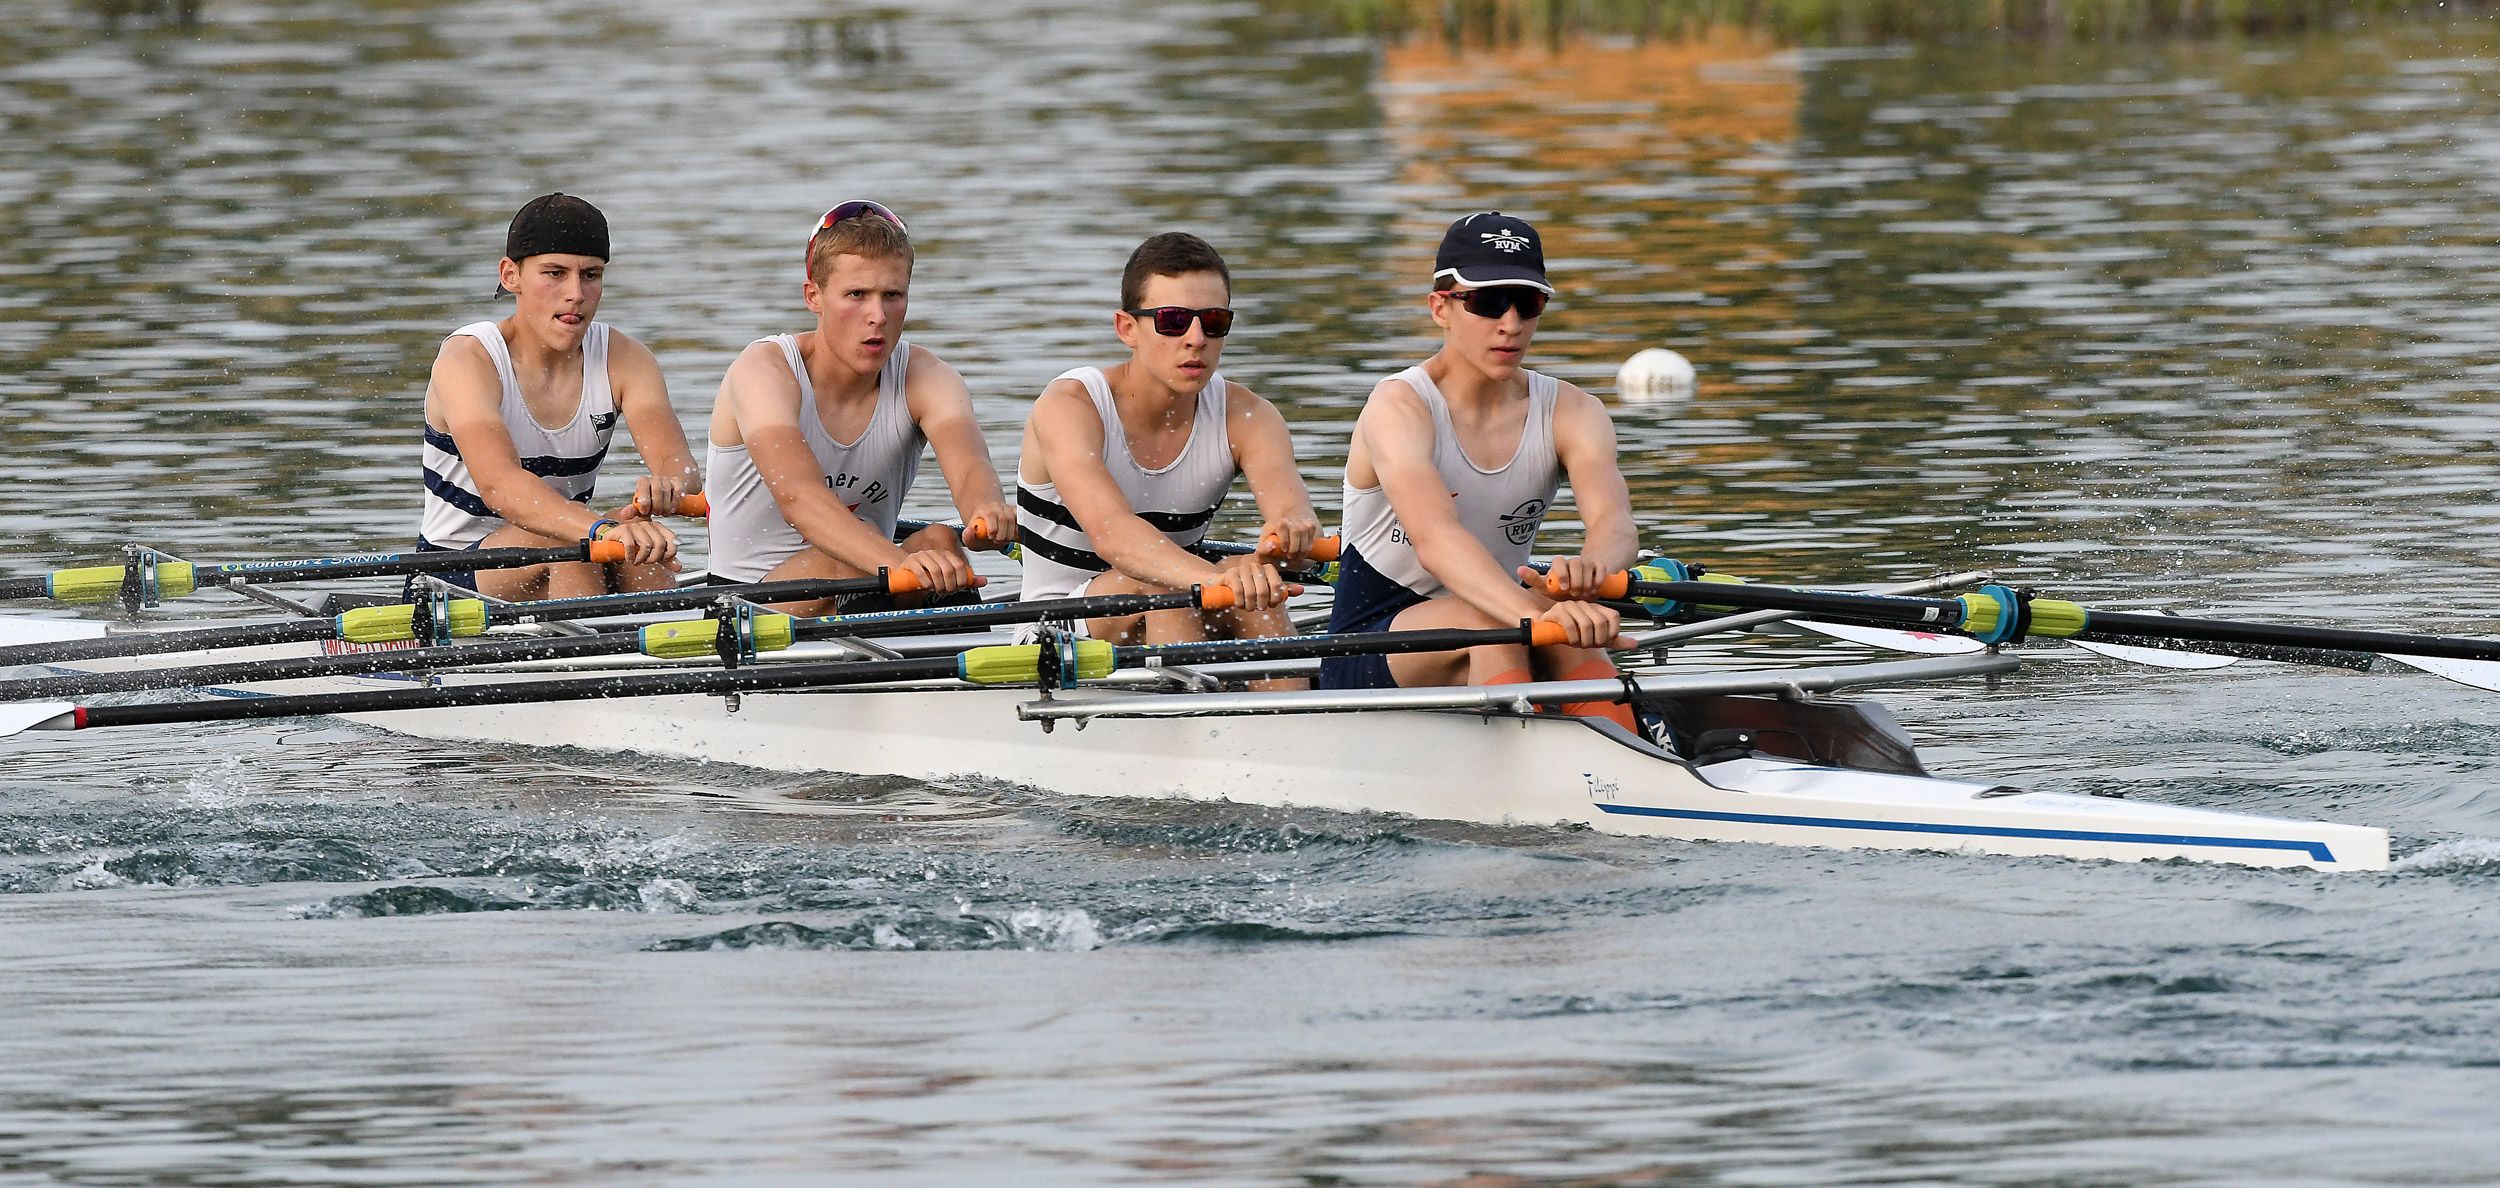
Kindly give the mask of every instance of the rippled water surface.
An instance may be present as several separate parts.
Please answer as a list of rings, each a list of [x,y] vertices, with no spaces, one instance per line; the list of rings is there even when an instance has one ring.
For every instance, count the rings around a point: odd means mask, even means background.
[[[422,372],[444,332],[484,315],[502,225],[519,200],[558,187],[602,204],[618,245],[602,317],[653,345],[690,423],[743,343],[799,324],[801,224],[836,198],[871,194],[904,210],[921,248],[909,334],[964,370],[1004,463],[1031,393],[1065,366],[1105,359],[1117,265],[1146,232],[1188,227],[1228,253],[1244,318],[1225,370],[1281,402],[1331,515],[1347,429],[1369,382],[1431,349],[1416,295],[1444,220],[1489,205],[1539,219],[1564,293],[1537,340],[1545,364],[1613,402],[1648,544],[1759,578],[1876,582],[1977,565],[2088,600],[2322,622],[2490,633],[2500,330],[2500,28],[2462,19],[2275,40],[1796,49],[1729,29],[1670,43],[1575,35],[1521,46],[1351,37],[1322,3],[1122,4],[210,3],[192,28],[55,0],[0,0],[0,532],[10,573],[102,557],[135,538],[210,560],[396,548],[413,535]],[[2500,1181],[2490,1103],[2500,1099],[2500,702],[2433,679],[2261,665],[2169,675],[2046,650],[2015,678],[1884,695],[1945,773],[2389,827],[2401,860],[2384,876],[1664,844],[1553,830],[1032,794],[1012,781],[941,786],[443,745],[314,721],[0,740],[0,1183],[261,1185],[281,1183],[2427,1184]],[[1615,403],[1614,364],[1663,343],[1702,368],[1692,403]],[[1855,657],[1837,645],[1756,642],[1693,658]],[[171,614],[240,614],[206,597]]]

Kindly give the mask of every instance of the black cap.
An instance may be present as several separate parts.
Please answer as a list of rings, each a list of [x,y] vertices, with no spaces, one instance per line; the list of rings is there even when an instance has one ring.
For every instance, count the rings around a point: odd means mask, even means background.
[[[603,214],[593,205],[578,197],[558,192],[540,196],[525,204],[513,218],[508,229],[504,257],[518,261],[534,255],[552,253],[592,256],[605,260],[610,258],[610,234]],[[499,282],[495,291],[498,296],[511,294]]]
[[[1471,288],[1524,285],[1551,294],[1553,290],[1546,277],[1540,236],[1527,221],[1494,210],[1466,216],[1451,224],[1442,239],[1435,261],[1434,286],[1440,288],[1445,277],[1456,281],[1456,287]]]

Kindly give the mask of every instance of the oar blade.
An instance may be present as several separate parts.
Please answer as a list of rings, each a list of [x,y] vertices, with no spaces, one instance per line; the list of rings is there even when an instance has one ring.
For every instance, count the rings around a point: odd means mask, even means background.
[[[66,619],[48,619],[0,615],[0,647],[102,638],[107,629],[104,623]]]
[[[1792,625],[1835,638],[1868,646],[1915,654],[1936,655],[1970,654],[1986,650],[1986,644],[1966,637],[1932,633],[1797,619],[1791,621]]]
[[[2237,663],[2239,658],[2214,654],[2173,649],[2124,645],[2081,639],[2068,639],[2074,646],[2109,658],[2142,665],[2181,670],[2206,670],[2222,668]]]
[[[2484,661],[2392,654],[2382,654],[2384,659],[2479,689],[2500,692],[2500,663]]]
[[[18,702],[0,705],[0,737],[8,737],[67,718],[76,713],[77,705],[65,702]]]

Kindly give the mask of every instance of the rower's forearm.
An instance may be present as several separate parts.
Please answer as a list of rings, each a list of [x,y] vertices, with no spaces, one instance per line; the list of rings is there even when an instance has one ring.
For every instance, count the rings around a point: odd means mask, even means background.
[[[1174,544],[1164,535],[1138,520],[1136,530],[1108,532],[1109,547],[1097,553],[1112,568],[1135,580],[1174,589],[1213,582],[1221,573],[1220,568]]]
[[[968,524],[971,517],[987,507],[1001,505],[1006,502],[1003,488],[993,469],[985,464],[968,464],[963,474],[948,470],[946,477],[960,518]]]
[[[1520,585],[1517,575],[1506,570],[1470,538],[1467,548],[1429,548],[1417,543],[1417,560],[1464,602],[1503,623],[1541,615],[1548,604]]]
[[[1603,566],[1608,572],[1617,572],[1629,569],[1639,560],[1638,533],[1629,527],[1599,531],[1592,530],[1584,540],[1580,555]]]
[[[534,476],[525,480],[502,483],[481,483],[481,495],[496,515],[508,523],[538,535],[558,540],[576,540],[585,538],[602,517],[599,512],[565,497]]]
[[[837,560],[867,573],[900,564],[905,557],[905,551],[888,537],[877,532],[854,514],[837,506],[831,509],[805,509],[791,519],[794,526],[809,544]]]
[[[685,493],[691,494],[703,491],[703,479],[699,465],[688,455],[680,460],[653,459],[649,467],[649,472],[654,479],[676,478],[681,482]]]

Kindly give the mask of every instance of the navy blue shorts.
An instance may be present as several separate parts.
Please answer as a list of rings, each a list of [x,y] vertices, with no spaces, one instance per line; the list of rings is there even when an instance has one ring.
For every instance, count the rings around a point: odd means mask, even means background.
[[[1343,550],[1329,628],[1330,633],[1389,631],[1397,615],[1408,608],[1431,600],[1386,577],[1363,561],[1358,551],[1349,545]],[[1397,688],[1385,655],[1371,655],[1323,658],[1316,687],[1322,689]]]

